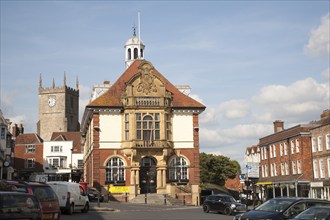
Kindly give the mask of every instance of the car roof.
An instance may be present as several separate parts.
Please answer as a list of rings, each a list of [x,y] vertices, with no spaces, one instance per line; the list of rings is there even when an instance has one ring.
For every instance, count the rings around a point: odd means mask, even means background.
[[[41,182],[36,182],[20,181],[10,180],[6,180],[4,181],[10,184],[24,185],[37,186],[49,186],[45,183]]]
[[[318,199],[314,198],[300,197],[275,197],[277,198],[273,198],[269,200],[280,200],[295,201],[301,201],[299,200],[304,201],[324,201],[326,203],[330,203],[330,201],[326,200]]]
[[[33,195],[21,192],[13,191],[0,191],[0,195],[6,195],[4,194],[9,195],[20,195],[31,196],[35,196]]]
[[[233,197],[231,195],[225,194],[214,194],[209,196],[222,196]]]

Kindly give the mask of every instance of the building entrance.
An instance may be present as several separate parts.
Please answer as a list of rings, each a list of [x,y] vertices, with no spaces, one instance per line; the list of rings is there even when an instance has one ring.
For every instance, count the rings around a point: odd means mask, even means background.
[[[150,193],[156,193],[157,191],[157,179],[156,162],[153,158],[149,157],[144,157],[140,162],[140,190],[141,194]]]

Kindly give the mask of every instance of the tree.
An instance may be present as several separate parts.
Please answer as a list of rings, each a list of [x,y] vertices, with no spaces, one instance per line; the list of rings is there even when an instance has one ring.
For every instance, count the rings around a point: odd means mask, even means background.
[[[230,158],[220,155],[215,155],[211,154],[201,153],[200,156],[200,170],[201,182],[204,183],[210,183],[217,184],[223,186],[224,186],[225,182],[228,178],[233,178],[239,174],[240,174],[240,166],[238,162],[234,160],[230,160]]]

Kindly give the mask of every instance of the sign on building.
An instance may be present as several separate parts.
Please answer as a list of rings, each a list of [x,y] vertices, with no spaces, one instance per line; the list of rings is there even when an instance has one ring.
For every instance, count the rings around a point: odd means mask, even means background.
[[[255,162],[249,162],[246,167],[247,169],[247,176],[250,178],[259,178],[259,163]]]

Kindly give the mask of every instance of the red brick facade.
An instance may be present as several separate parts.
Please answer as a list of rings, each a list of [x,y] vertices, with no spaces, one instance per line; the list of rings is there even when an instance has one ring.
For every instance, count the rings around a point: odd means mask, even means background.
[[[14,153],[15,157],[14,162],[14,168],[17,172],[20,178],[28,179],[30,175],[35,172],[43,172],[43,140],[36,134],[21,134],[17,136],[14,149]],[[33,166],[30,162],[28,166],[28,159],[31,163],[31,160],[35,161]],[[26,149],[30,147],[30,150]]]

